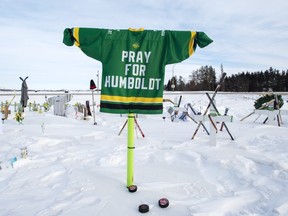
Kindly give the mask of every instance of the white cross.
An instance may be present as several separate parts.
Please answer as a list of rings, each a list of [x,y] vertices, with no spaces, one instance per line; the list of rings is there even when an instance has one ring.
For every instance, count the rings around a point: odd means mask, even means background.
[[[214,146],[216,146],[216,135],[218,131],[217,124],[216,126],[215,122],[232,122],[233,120],[233,116],[223,115],[217,115],[217,113],[213,105],[211,103],[210,110],[210,114],[206,115],[195,115],[194,118],[197,121],[203,122],[208,121],[210,122],[210,144]],[[214,100],[214,104],[215,106],[215,102]]]
[[[288,110],[263,110],[257,109],[259,110],[255,110],[255,114],[263,115],[267,115],[268,117],[268,124],[272,125],[273,123],[274,117],[278,115],[280,116],[283,115],[288,115]]]

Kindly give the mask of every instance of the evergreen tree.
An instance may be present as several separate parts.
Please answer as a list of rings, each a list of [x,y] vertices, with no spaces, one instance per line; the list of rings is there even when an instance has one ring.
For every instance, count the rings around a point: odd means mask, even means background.
[[[215,69],[210,66],[211,67],[206,66],[202,66],[201,68],[193,72],[192,73],[189,77],[189,83],[195,87],[195,90],[214,90],[214,88],[216,81],[216,76]]]
[[[184,80],[182,76],[179,76],[179,80],[178,78],[177,83],[178,91],[184,91],[185,89],[185,84]]]
[[[288,91],[288,70],[280,72],[280,71],[271,67],[269,69],[264,71],[250,72],[247,71],[246,73],[242,72],[237,74],[233,74],[225,77],[223,85],[221,89],[226,91],[239,92],[251,92],[268,91],[270,88],[274,91]],[[210,66],[203,66],[198,69],[190,73],[189,78],[187,84],[181,75],[178,80],[176,76],[172,77],[168,82],[166,86],[166,90],[171,91],[173,90],[178,91],[204,91],[206,90],[211,91],[215,89],[216,81],[215,69]],[[221,76],[224,72],[223,66],[221,63]],[[172,88],[173,84],[175,88]]]

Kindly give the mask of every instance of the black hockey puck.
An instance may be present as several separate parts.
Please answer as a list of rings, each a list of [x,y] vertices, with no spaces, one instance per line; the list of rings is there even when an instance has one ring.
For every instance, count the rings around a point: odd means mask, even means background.
[[[169,200],[165,198],[160,198],[162,199],[159,199],[158,203],[161,208],[167,208],[169,205]]]
[[[147,213],[149,210],[149,206],[146,204],[143,204],[139,205],[139,209],[138,207],[139,212],[143,213]]]
[[[137,186],[135,185],[131,185],[127,187],[129,192],[133,193],[137,191]]]

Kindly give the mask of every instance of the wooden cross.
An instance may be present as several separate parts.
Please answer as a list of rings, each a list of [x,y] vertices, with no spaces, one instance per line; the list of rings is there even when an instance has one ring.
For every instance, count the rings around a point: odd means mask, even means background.
[[[3,122],[5,120],[7,120],[9,114],[11,114],[11,110],[8,110],[8,106],[4,106],[4,108],[1,112],[2,114],[2,118]]]

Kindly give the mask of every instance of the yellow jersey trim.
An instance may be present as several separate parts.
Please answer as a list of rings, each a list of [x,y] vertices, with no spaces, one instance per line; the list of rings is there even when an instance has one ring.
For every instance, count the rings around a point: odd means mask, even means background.
[[[127,29],[130,31],[137,32],[144,31],[144,28],[137,28],[139,29],[135,28],[131,28]]]
[[[101,95],[101,101],[117,102],[130,103],[162,103],[163,101],[162,97],[151,98],[141,97],[131,97],[119,96]]]
[[[79,39],[79,28],[74,28],[73,31],[73,36],[75,39],[74,45],[78,46],[79,47],[80,46]]]
[[[189,56],[191,56],[194,52],[194,48],[193,47],[195,42],[196,36],[196,32],[191,32],[191,36],[189,44]]]

